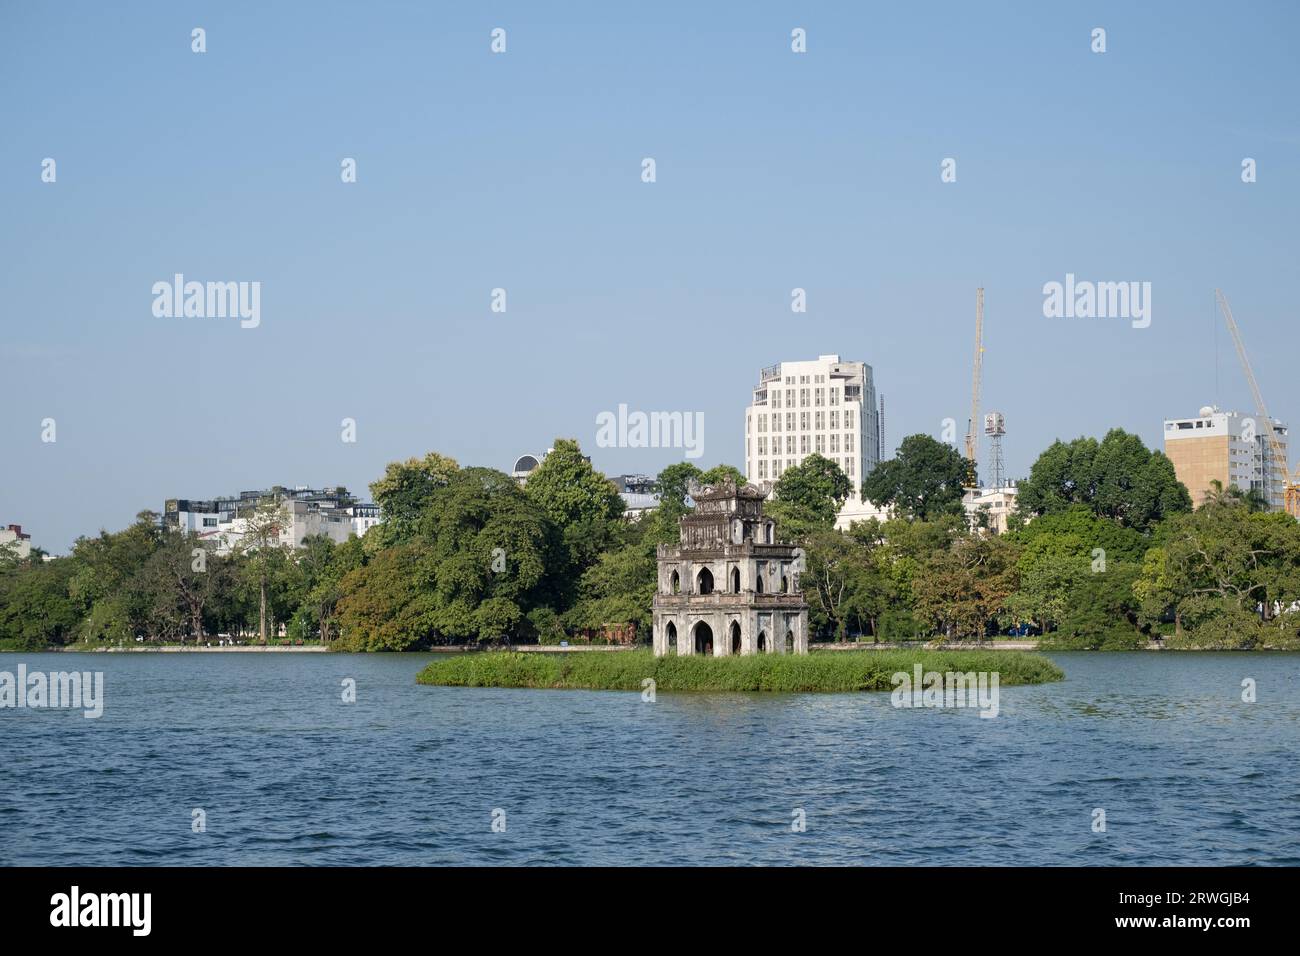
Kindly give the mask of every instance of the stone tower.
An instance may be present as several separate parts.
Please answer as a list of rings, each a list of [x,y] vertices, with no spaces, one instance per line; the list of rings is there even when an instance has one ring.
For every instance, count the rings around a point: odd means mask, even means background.
[[[680,544],[657,547],[658,587],[653,602],[653,645],[655,656],[705,654],[716,656],[786,653],[806,654],[808,610],[800,589],[801,553],[795,547],[776,543],[774,522],[762,513],[763,493],[752,485],[735,486],[729,482],[692,491],[697,508],[680,519]]]

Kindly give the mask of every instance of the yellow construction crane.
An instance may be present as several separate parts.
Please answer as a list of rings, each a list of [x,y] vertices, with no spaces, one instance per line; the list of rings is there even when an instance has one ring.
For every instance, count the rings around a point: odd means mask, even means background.
[[[1226,322],[1255,403],[1256,414],[1260,421],[1257,426],[1266,429],[1271,463],[1268,469],[1269,483],[1263,490],[1271,504],[1272,498],[1272,477],[1281,474],[1285,490],[1284,506],[1287,513],[1300,518],[1300,467],[1297,468],[1296,481],[1291,478],[1286,453],[1278,438],[1248,358],[1240,332],[1227,300],[1221,290],[1215,289],[1217,302]]]
[[[968,462],[967,487],[978,487],[977,457],[978,453],[979,402],[982,376],[982,357],[983,353],[982,336],[984,297],[984,289],[979,287],[976,296],[976,328],[970,417],[968,421],[968,429],[965,440],[965,456]]]

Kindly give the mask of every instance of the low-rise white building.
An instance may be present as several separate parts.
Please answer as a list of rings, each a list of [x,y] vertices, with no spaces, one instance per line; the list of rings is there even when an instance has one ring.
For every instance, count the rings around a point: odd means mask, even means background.
[[[30,535],[23,532],[20,524],[9,524],[6,528],[0,529],[0,558],[11,557],[20,560],[26,560],[31,554]]]
[[[876,520],[882,523],[892,519],[895,515],[894,506],[879,507],[869,500],[862,497],[856,489],[844,503],[836,517],[835,528],[842,531],[848,531],[854,523]]]
[[[280,544],[287,548],[301,548],[307,537],[321,535],[341,544],[353,535],[360,537],[382,520],[379,506],[359,502],[343,486],[318,490],[301,487],[291,489],[277,486],[267,491],[242,492],[238,497],[207,500],[169,499],[165,504],[163,519],[164,525],[213,543],[217,554],[229,554],[245,542],[249,514],[263,502],[276,500],[285,517],[280,530]]]
[[[1014,482],[1008,482],[1001,487],[968,489],[964,495],[962,503],[968,519],[973,527],[981,527],[981,518],[986,516],[988,529],[997,534],[1004,534],[1007,530],[1009,517],[1015,510],[1018,491]]]

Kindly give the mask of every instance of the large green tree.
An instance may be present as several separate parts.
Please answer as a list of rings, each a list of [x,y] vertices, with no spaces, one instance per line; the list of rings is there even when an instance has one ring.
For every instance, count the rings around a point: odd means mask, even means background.
[[[80,637],[87,641],[124,641],[146,632],[148,609],[146,596],[129,585],[160,545],[162,534],[159,513],[151,511],[140,511],[130,526],[118,532],[101,531],[96,536],[79,538],[73,546],[70,562],[69,596],[79,605],[81,616]]]
[[[852,536],[833,530],[823,530],[809,535],[804,544],[806,569],[799,578],[810,609],[810,625],[817,633],[828,633],[841,641],[851,633],[871,635],[879,640],[882,618],[896,603],[897,585],[891,571],[886,544],[883,539],[867,535],[865,526],[859,525]]]
[[[1227,499],[1208,503],[1193,513],[1176,515],[1161,528],[1133,587],[1148,618],[1174,617],[1176,638],[1184,639],[1188,630],[1192,642],[1207,646],[1285,646],[1295,641],[1300,622],[1290,607],[1300,599],[1300,524],[1287,514],[1252,512],[1247,501]]]
[[[690,462],[679,462],[665,467],[659,474],[656,481],[656,491],[659,496],[659,506],[645,520],[647,538],[654,542],[671,544],[679,539],[679,520],[691,509],[688,504],[689,492],[692,482],[700,482],[703,474],[699,468]]]
[[[801,540],[807,536],[833,527],[838,512],[853,489],[851,482],[837,464],[821,455],[813,453],[805,457],[799,464],[786,469],[774,485],[774,498],[767,504],[767,510],[777,522],[779,534],[786,540]]]
[[[1162,453],[1149,451],[1137,436],[1112,428],[1101,442],[1086,436],[1067,443],[1057,440],[1035,461],[1028,478],[1018,487],[1017,508],[1022,517],[1030,518],[1064,511],[1074,505],[1084,505],[1097,515],[1144,533],[1169,516],[1191,511],[1191,500],[1186,488],[1177,480],[1172,463]]]
[[[925,521],[946,514],[960,513],[967,474],[967,462],[955,449],[924,434],[916,434],[903,438],[895,458],[881,463],[862,481],[862,496],[880,507],[894,506],[901,516]]]
[[[983,639],[992,623],[1007,607],[1008,600],[1018,585],[1016,545],[1000,537],[975,534],[955,540],[950,548],[933,553],[919,568],[912,582],[917,617],[927,622],[945,637]]]
[[[340,649],[362,651],[405,650],[417,645],[435,641],[438,630],[438,600],[435,594],[436,563],[431,557],[428,544],[418,539],[385,549],[375,555],[363,565],[347,573],[340,584],[344,595],[337,604],[341,635],[334,645]]]
[[[13,572],[0,575],[0,649],[39,651],[49,646],[69,643],[74,640],[77,626],[81,619],[81,609],[78,602],[68,595],[71,579],[78,569],[71,558],[57,558]]]
[[[386,466],[384,476],[369,485],[373,500],[380,507],[383,521],[372,530],[376,533],[372,544],[370,533],[366,535],[368,546],[376,550],[410,538],[435,493],[447,485],[459,469],[458,463],[453,459],[431,451],[422,458],[411,458],[401,462],[391,462]]]
[[[525,490],[528,496],[559,531],[567,563],[559,580],[572,583],[565,603],[571,601],[580,575],[599,558],[600,552],[622,544],[624,527],[622,499],[612,481],[592,467],[574,439],[556,439],[551,450],[528,478]]]
[[[183,640],[188,632],[197,646],[204,634],[204,612],[208,604],[217,597],[222,577],[216,566],[220,561],[211,546],[177,530],[168,530],[162,537],[160,544],[134,578],[131,586],[138,591],[147,606],[150,637]]]

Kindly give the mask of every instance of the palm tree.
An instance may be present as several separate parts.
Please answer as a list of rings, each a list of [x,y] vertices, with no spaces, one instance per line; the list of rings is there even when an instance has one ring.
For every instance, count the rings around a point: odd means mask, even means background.
[[[1237,506],[1245,507],[1250,513],[1267,512],[1271,506],[1269,500],[1260,489],[1253,487],[1244,492],[1234,484],[1225,489],[1219,479],[1212,479],[1202,507]]]

